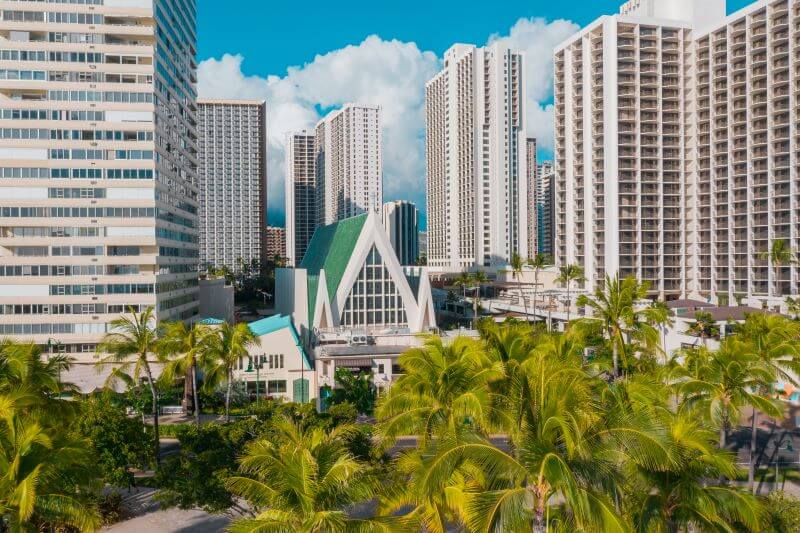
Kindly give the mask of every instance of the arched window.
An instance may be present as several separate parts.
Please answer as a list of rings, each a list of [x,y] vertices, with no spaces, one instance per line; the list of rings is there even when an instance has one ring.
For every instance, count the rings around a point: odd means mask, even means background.
[[[395,284],[392,280],[379,252],[374,245],[370,251],[360,273],[345,302],[342,324],[346,326],[407,326],[407,317],[401,297]]]

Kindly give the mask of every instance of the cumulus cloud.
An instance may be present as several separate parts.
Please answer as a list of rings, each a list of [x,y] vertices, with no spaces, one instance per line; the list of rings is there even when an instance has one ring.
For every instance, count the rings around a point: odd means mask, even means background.
[[[285,175],[284,164],[284,141],[286,132],[313,127],[322,116],[318,110],[338,107],[349,102],[381,105],[382,110],[384,157],[384,190],[386,199],[412,196],[421,206],[424,202],[424,188],[419,189],[424,177],[424,164],[422,131],[424,124],[424,83],[439,70],[439,59],[431,52],[421,52],[414,43],[383,40],[376,36],[370,36],[358,45],[352,45],[317,57],[306,65],[289,68],[285,76],[245,76],[242,71],[243,56],[224,55],[221,59],[208,59],[199,65],[199,94],[204,97],[260,98],[268,101],[269,212],[279,218],[283,211]]]
[[[229,54],[201,62],[198,72],[200,97],[263,99],[268,101],[268,159],[270,220],[276,222],[283,220],[285,175],[284,164],[284,138],[286,132],[313,127],[321,117],[321,112],[351,102],[381,105],[382,110],[384,159],[384,195],[387,200],[403,198],[424,206],[424,85],[441,67],[441,59],[431,52],[420,50],[416,44],[370,36],[360,43],[317,56],[306,65],[290,67],[285,75],[247,76],[242,71],[243,56]],[[529,133],[536,135],[545,149],[553,149],[552,106],[548,104],[552,96],[552,48],[577,30],[577,26],[567,21],[548,22],[542,19],[521,19],[504,35],[495,34],[489,37],[488,42],[502,41],[512,47],[526,52],[527,97]]]

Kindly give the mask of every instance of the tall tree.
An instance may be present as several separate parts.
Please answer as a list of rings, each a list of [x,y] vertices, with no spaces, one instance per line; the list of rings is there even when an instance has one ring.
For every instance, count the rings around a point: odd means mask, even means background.
[[[636,322],[635,315],[640,314],[635,308],[636,302],[647,294],[647,284],[639,284],[633,276],[620,281],[618,274],[612,277],[607,274],[602,288],[596,289],[592,297],[581,295],[578,299],[578,305],[588,307],[593,310],[593,318],[602,322],[612,350],[613,373],[615,377],[620,377],[620,354],[623,359],[623,364],[627,365],[627,349],[626,334],[628,326]]]
[[[475,290],[475,296],[473,304],[474,306],[474,323],[476,326],[479,319],[479,315],[481,306],[481,294],[483,285],[488,284],[489,279],[485,272],[481,270],[478,270],[472,274],[472,278],[473,286]]]
[[[534,316],[536,313],[536,308],[538,295],[539,277],[541,270],[552,263],[552,259],[547,255],[541,254],[537,254],[536,256],[528,260],[528,265],[533,269],[534,275],[533,305]]]
[[[695,315],[695,321],[687,328],[687,333],[699,337],[704,347],[707,347],[709,338],[714,337],[720,334],[719,328],[711,313],[704,311],[698,311]]]
[[[131,309],[129,314],[112,321],[109,326],[110,333],[107,333],[97,347],[98,353],[107,354],[99,363],[101,369],[110,366],[131,375],[135,382],[139,382],[143,374],[147,379],[151,395],[154,435],[153,452],[156,463],[159,462],[160,447],[158,387],[150,361],[164,364],[165,360],[158,350],[158,339],[159,333],[152,307],[148,307],[141,313],[136,313]]]
[[[556,280],[566,288],[567,296],[567,309],[566,313],[567,317],[567,326],[569,325],[572,301],[571,300],[571,290],[573,282],[578,283],[585,281],[585,277],[583,268],[576,264],[567,264],[569,265],[564,265],[559,268],[559,275]]]
[[[241,323],[234,325],[225,323],[207,337],[207,348],[203,353],[203,366],[207,371],[203,388],[209,391],[226,382],[225,408],[226,421],[230,421],[230,400],[233,383],[233,374],[236,367],[242,359],[250,357],[248,348],[260,345],[260,340],[252,331],[247,324]]]
[[[517,281],[518,290],[523,304],[525,315],[525,321],[529,320],[526,297],[523,291],[521,278],[523,272],[524,262],[518,253],[514,252],[511,257],[510,266],[513,278]]]
[[[703,363],[699,369],[686,371],[686,380],[681,382],[679,388],[684,398],[680,408],[690,413],[697,412],[719,429],[719,448],[725,449],[729,429],[740,420],[745,406],[758,410],[775,417],[782,415],[782,409],[769,397],[758,392],[763,391],[766,384],[770,383],[774,374],[764,367],[762,361],[749,352],[744,342],[734,336],[724,339],[719,350],[710,352],[705,348],[699,349],[705,353],[701,359]]]
[[[200,426],[200,408],[198,390],[198,361],[205,359],[205,353],[209,351],[210,345],[210,338],[213,333],[209,326],[198,323],[188,325],[183,321],[163,324],[163,332],[157,343],[157,349],[168,361],[162,373],[162,378],[169,383],[173,382],[177,379],[188,376],[191,382],[190,389],[192,394],[193,410],[196,425]]]
[[[401,355],[399,362],[405,372],[387,394],[379,399],[376,414],[381,421],[380,428],[386,445],[390,445],[397,436],[415,434],[423,444],[438,436],[453,432],[466,424],[479,428],[490,428],[492,399],[489,393],[489,381],[501,376],[499,369],[490,365],[481,343],[465,338],[459,338],[445,346],[440,338],[429,338],[421,348],[413,348]]]
[[[667,330],[674,326],[675,322],[672,311],[664,301],[658,300],[654,300],[644,311],[644,318],[650,325],[658,329],[661,334],[660,343],[664,363],[668,360],[666,341]]]
[[[234,533],[261,531],[313,533],[341,531],[388,531],[388,527],[378,519],[358,519],[347,513],[347,508],[372,499],[379,481],[369,468],[348,453],[345,438],[349,430],[345,425],[328,432],[322,429],[305,429],[287,420],[276,422],[274,431],[269,437],[256,440],[248,445],[240,461],[240,475],[230,477],[226,484],[231,491],[248,501],[255,512],[255,518],[238,518],[228,530]]]
[[[791,321],[781,316],[762,313],[754,313],[747,315],[745,322],[736,328],[736,333],[745,344],[749,352],[759,359],[764,367],[773,374],[770,385],[779,379],[798,386],[795,376],[800,375],[800,324]],[[748,473],[748,482],[751,490],[755,490],[755,471],[757,439],[757,411],[753,410],[751,422],[750,462]]]
[[[774,282],[772,286],[775,290],[773,296],[776,298],[780,298],[779,282],[781,269],[793,263],[797,260],[795,253],[790,246],[785,240],[779,239],[772,242],[770,249],[760,253],[757,257],[762,260],[767,261],[773,270],[774,276]]]

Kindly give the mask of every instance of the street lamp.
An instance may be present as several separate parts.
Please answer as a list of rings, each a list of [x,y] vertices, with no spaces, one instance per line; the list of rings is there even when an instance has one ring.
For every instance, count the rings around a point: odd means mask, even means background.
[[[248,364],[247,371],[249,373],[251,373],[255,367],[256,375],[256,402],[257,404],[260,398],[259,390],[260,374],[260,370],[263,366],[263,361],[261,361],[260,356],[258,361],[254,366],[253,362],[253,358],[251,357]]]

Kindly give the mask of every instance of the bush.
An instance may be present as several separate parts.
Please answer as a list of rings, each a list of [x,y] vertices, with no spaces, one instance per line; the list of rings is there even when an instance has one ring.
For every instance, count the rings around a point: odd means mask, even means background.
[[[90,441],[94,450],[103,479],[108,484],[121,487],[130,487],[133,483],[132,468],[142,468],[149,465],[152,453],[153,439],[150,427],[143,424],[140,418],[127,416],[123,406],[114,404],[111,396],[104,394],[96,396],[91,396],[80,403],[80,414],[73,423],[72,431]]]
[[[155,478],[156,485],[159,489],[155,498],[166,507],[176,506],[182,509],[200,507],[209,512],[216,513],[223,512],[234,504],[232,496],[225,486],[225,480],[237,470],[236,459],[248,442],[260,435],[265,425],[254,419],[245,419],[228,424],[207,424],[199,427],[192,425],[180,428],[177,433],[180,443],[180,452],[165,459]]]
[[[121,494],[114,492],[97,497],[97,506],[101,516],[102,523],[106,526],[114,524],[121,521],[125,518],[125,514]]]
[[[195,424],[191,423],[184,423],[180,424],[167,424],[159,425],[159,438],[180,438],[180,434],[190,428],[195,427]]]
[[[800,531],[800,502],[797,498],[791,497],[782,491],[777,491],[768,495],[764,500],[768,527],[765,531],[770,531],[776,533],[792,533]]]

